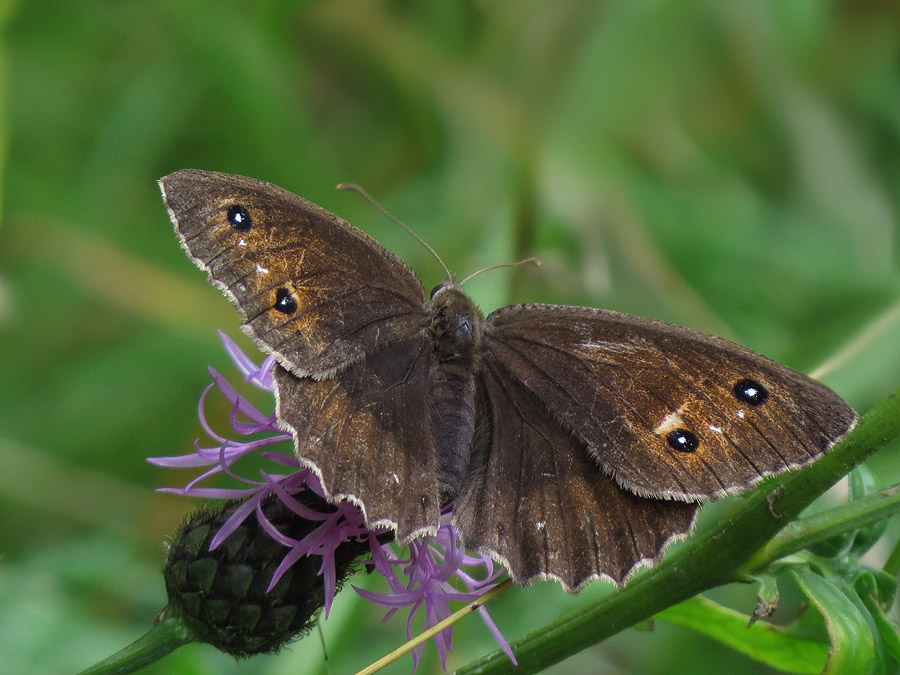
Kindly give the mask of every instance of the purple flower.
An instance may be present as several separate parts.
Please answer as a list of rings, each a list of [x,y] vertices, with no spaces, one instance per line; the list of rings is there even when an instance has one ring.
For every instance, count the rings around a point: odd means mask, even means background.
[[[409,556],[403,559],[398,556],[393,547],[385,546],[378,550],[373,549],[373,559],[377,571],[388,580],[392,593],[378,593],[353,587],[363,597],[375,603],[389,608],[384,620],[388,619],[400,608],[411,607],[407,622],[407,639],[413,639],[412,623],[420,608],[426,609],[423,629],[429,628],[451,614],[449,601],[470,602],[495,586],[496,580],[506,572],[501,566],[496,569],[489,556],[473,556],[468,554],[455,529],[450,523],[450,511],[443,513],[442,524],[437,533],[412,541],[409,546]],[[451,648],[452,626],[440,632],[433,638],[445,670],[447,654]],[[514,664],[516,660],[508,644],[482,605],[478,610],[489,629]],[[420,659],[424,644],[413,649],[414,673]],[[462,592],[450,582],[454,578],[467,589]]]
[[[368,541],[376,571],[386,578],[392,592],[380,593],[354,588],[363,597],[388,609],[385,621],[403,607],[409,607],[406,636],[411,640],[415,616],[424,608],[424,629],[432,626],[451,614],[450,601],[469,602],[491,588],[505,571],[486,556],[468,555],[454,527],[450,524],[451,510],[446,508],[437,534],[412,540],[404,557],[396,545],[379,543],[378,536],[387,530],[368,531],[361,510],[350,502],[339,502],[333,511],[322,513],[302,504],[295,496],[308,489],[321,496],[325,494],[315,474],[294,458],[292,437],[279,428],[274,414],[265,415],[238,393],[222,375],[209,367],[212,381],[200,397],[198,413],[202,427],[214,444],[204,448],[195,440],[194,452],[183,456],[148,458],[153,465],[175,468],[209,467],[183,488],[164,488],[160,491],[195,497],[244,500],[213,538],[211,550],[218,546],[253,513],[268,534],[288,550],[271,580],[270,590],[298,559],[315,554],[323,559],[319,571],[325,587],[325,616],[329,614],[336,587],[334,550],[343,543],[355,539]],[[262,510],[262,502],[272,493],[299,517],[321,523],[310,534],[299,540],[286,536],[270,523]],[[275,360],[269,356],[258,366],[230,338],[220,332],[224,347],[245,381],[270,394],[275,393],[271,372]],[[230,426],[237,439],[223,437],[213,430],[205,415],[206,397],[215,388],[231,403]],[[271,463],[271,470],[259,469],[259,479],[246,478],[236,471],[236,462],[249,454]],[[443,629],[433,639],[445,669],[452,638],[452,628]],[[224,488],[197,487],[202,482],[222,472],[247,487]],[[510,647],[482,605],[478,611],[500,645],[515,664]],[[414,672],[424,650],[422,644],[413,651]]]

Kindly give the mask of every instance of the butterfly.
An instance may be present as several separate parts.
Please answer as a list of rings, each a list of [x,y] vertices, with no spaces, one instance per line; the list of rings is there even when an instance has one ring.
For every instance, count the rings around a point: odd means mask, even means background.
[[[824,385],[746,348],[694,330],[631,315],[583,307],[525,303],[501,308],[485,317],[450,276],[429,294],[409,266],[360,230],[322,208],[279,187],[248,177],[185,169],[162,178],[159,187],[184,250],[243,315],[243,332],[278,363],[274,369],[278,422],[293,435],[297,457],[318,475],[330,501],[347,499],[362,507],[369,527],[393,527],[400,542],[438,529],[443,506],[452,503],[452,519],[466,545],[502,561],[517,584],[552,577],[573,593],[595,578],[621,583],[639,566],[657,561],[669,543],[690,534],[700,503],[748,489],[764,477],[813,462],[850,431],[858,418],[852,408]]]

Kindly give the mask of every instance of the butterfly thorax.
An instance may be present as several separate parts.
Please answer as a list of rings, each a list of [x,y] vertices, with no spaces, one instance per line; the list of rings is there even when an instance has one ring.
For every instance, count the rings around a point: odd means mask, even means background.
[[[447,282],[436,288],[432,295],[430,332],[432,337],[436,362],[440,369],[461,376],[470,376],[474,371],[483,331],[483,316],[474,304],[454,282]]]
[[[455,499],[468,473],[475,417],[474,374],[476,370],[483,329],[483,316],[471,300],[451,281],[436,288],[432,295],[430,332],[433,344],[435,368],[431,377],[431,427],[440,458],[440,471],[439,480],[443,499]]]

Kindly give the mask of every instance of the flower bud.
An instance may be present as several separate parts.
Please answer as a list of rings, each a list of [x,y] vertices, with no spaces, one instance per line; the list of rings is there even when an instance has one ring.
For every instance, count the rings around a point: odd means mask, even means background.
[[[169,602],[163,613],[178,613],[196,641],[206,642],[229,654],[239,657],[278,651],[286,642],[306,632],[314,625],[325,598],[320,555],[303,556],[286,570],[271,590],[267,589],[287,549],[263,529],[257,518],[248,518],[216,548],[210,552],[210,544],[217,531],[243,502],[230,502],[218,510],[201,509],[190,516],[179,530],[167,553],[164,575]],[[302,518],[277,499],[270,497],[263,502],[262,509],[268,521],[284,535],[299,540],[314,530],[321,523]],[[354,539],[340,543],[334,551],[337,589],[355,571],[357,559],[370,551],[367,540]],[[335,508],[311,491],[304,491],[294,497],[306,506],[326,513]]]

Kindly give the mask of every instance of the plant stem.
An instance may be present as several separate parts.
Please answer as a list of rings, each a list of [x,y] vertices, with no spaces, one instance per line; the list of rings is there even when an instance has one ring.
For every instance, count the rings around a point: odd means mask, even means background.
[[[193,636],[184,624],[180,616],[173,614],[168,608],[161,613],[158,620],[148,632],[131,644],[109,657],[80,673],[80,675],[121,675],[134,672],[162,658],[184,644],[194,641]]]

